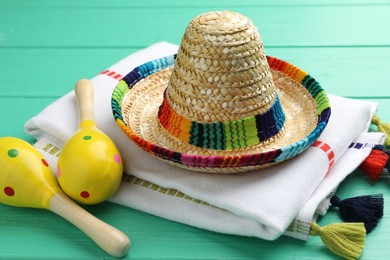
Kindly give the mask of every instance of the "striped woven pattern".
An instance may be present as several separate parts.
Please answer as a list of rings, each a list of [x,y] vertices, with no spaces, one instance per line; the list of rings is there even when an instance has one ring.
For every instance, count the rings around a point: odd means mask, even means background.
[[[277,97],[270,109],[264,113],[242,119],[223,122],[207,123],[200,123],[192,121],[178,114],[169,106],[165,98],[159,110],[158,117],[160,124],[172,135],[182,141],[190,144],[196,146],[209,149],[226,150],[233,150],[243,148],[257,144],[275,136],[281,130],[285,120],[285,116],[283,112],[278,98]]]
[[[267,60],[272,70],[279,72],[298,81],[306,88],[315,101],[318,114],[318,122],[315,128],[304,138],[296,142],[277,149],[252,154],[219,156],[204,156],[178,152],[161,146],[146,140],[137,134],[124,122],[122,102],[126,95],[136,83],[150,75],[159,71],[173,66],[176,55],[151,61],[136,68],[122,79],[114,90],[112,96],[112,111],[117,124],[127,136],[139,146],[148,152],[165,161],[181,167],[196,170],[214,172],[222,172],[217,169],[231,169],[223,172],[234,172],[251,170],[261,168],[268,165],[286,160],[295,156],[302,152],[317,140],[325,128],[331,114],[330,104],[328,99],[326,93],[317,81],[307,73],[293,65],[279,59],[267,56]]]

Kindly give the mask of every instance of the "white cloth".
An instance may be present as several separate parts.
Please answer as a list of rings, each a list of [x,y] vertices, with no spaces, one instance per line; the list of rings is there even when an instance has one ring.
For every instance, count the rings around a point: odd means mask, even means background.
[[[320,138],[320,144],[329,145],[330,151],[320,147],[311,147],[302,154],[293,159],[267,169],[232,175],[218,175],[194,172],[171,166],[153,157],[134,144],[123,134],[113,119],[110,102],[112,92],[120,76],[124,76],[136,66],[153,59],[172,54],[177,51],[178,46],[167,43],[159,43],[125,58],[92,79],[95,89],[95,113],[98,126],[113,139],[121,152],[124,161],[125,171],[129,175],[111,201],[169,219],[218,232],[258,237],[271,240],[275,239],[284,233],[300,239],[307,239],[309,230],[302,230],[299,220],[309,223],[316,218],[315,212],[319,204],[338,186],[340,182],[362,162],[375,144],[383,142],[383,134],[366,133],[373,115],[377,107],[376,103],[347,99],[341,97],[330,95],[332,114],[329,124]],[[59,149],[78,127],[76,100],[72,91],[49,106],[26,123],[25,131],[38,139],[36,146],[48,160],[51,167],[55,168]],[[367,144],[364,149],[348,148],[352,142]],[[326,175],[332,162],[336,162],[331,171]],[[327,205],[326,200],[321,205]]]

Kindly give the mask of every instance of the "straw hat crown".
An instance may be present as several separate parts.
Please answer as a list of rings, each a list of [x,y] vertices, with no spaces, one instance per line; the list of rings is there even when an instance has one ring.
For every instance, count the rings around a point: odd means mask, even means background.
[[[250,19],[240,14],[228,11],[205,13],[198,16],[191,21],[186,30],[181,43],[174,68],[165,93],[163,102],[159,109],[158,116],[161,128],[182,141],[207,149],[228,150],[233,150],[268,142],[283,132],[285,116],[278,97],[259,33]]]
[[[130,139],[146,151],[169,164],[196,171],[222,173],[232,173],[264,168],[294,157],[303,152],[317,140],[327,125],[331,111],[329,101],[325,91],[314,78],[294,65],[277,58],[265,55],[262,42],[257,29],[250,19],[240,14],[227,11],[218,11],[199,15],[192,20],[186,29],[177,55],[171,55],[150,61],[135,68],[123,78],[113,92],[112,105],[113,113],[118,125]]]

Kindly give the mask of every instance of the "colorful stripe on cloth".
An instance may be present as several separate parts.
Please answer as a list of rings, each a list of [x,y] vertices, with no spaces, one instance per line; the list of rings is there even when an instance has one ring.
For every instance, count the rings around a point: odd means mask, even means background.
[[[122,79],[122,75],[114,71],[108,69],[103,71],[100,74],[108,76],[114,78],[112,79],[120,80]]]
[[[319,141],[314,142],[312,146],[315,147],[317,147],[324,151],[327,154],[329,162],[329,166],[328,171],[333,166],[335,161],[334,160],[335,155],[333,151],[329,145],[328,144],[318,140]]]
[[[251,154],[228,156],[206,156],[180,153],[154,144],[138,136],[124,123],[121,111],[121,104],[126,92],[134,86],[137,82],[158,71],[173,66],[175,61],[176,55],[172,55],[149,62],[137,67],[123,78],[119,83],[115,89],[112,96],[112,109],[115,120],[124,133],[140,147],[156,156],[169,161],[189,167],[208,167],[223,168],[230,167],[235,168],[240,167],[255,166],[283,161],[297,155],[305,150],[316,141],[325,128],[329,119],[331,113],[330,104],[325,92],[316,80],[307,73],[293,65],[273,57],[266,56],[271,69],[279,71],[289,76],[303,85],[315,100],[318,112],[318,123],[314,130],[305,138],[288,146],[270,151],[255,154]],[[187,125],[183,126],[190,132],[196,130],[190,127],[187,121]],[[219,146],[210,141],[206,146],[213,147]],[[199,141],[192,140],[193,144]],[[182,138],[187,140],[188,136]]]

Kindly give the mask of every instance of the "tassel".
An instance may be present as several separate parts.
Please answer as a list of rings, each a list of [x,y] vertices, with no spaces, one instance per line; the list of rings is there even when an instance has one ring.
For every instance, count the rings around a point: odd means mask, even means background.
[[[316,236],[320,236],[325,246],[337,255],[346,259],[358,259],[362,253],[365,243],[365,236],[366,232],[363,223],[337,223],[328,225],[324,227],[321,227],[317,224],[313,222],[311,226],[310,235]]]
[[[337,196],[333,196],[330,201],[332,206],[338,207],[341,216],[344,221],[349,222],[363,222],[366,230],[367,234],[371,232],[377,225],[379,221],[383,216],[384,203],[383,194],[376,194],[374,195],[360,196],[346,199],[342,200]]]
[[[390,147],[390,124],[386,123],[380,121],[380,118],[376,115],[374,115],[372,119],[371,123],[377,126],[377,131],[380,132],[384,133],[386,134],[386,138],[384,144],[386,147]]]
[[[389,159],[386,164],[385,167],[387,170],[389,174],[390,172],[390,151],[385,149],[382,145],[381,147],[383,148],[382,151],[386,153],[389,157]]]
[[[380,175],[383,171],[385,167],[389,167],[389,156],[385,151],[383,146],[377,145],[379,146],[375,146],[369,155],[362,163],[359,167],[372,181],[377,181]]]

